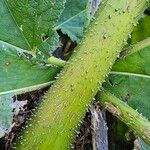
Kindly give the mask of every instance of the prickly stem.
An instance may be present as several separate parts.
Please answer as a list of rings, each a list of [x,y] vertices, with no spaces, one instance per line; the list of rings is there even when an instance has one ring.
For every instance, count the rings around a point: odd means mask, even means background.
[[[150,146],[150,122],[146,119],[140,114],[139,113],[124,102],[118,99],[118,98],[111,94],[107,92],[101,91],[102,92],[98,92],[97,96],[97,100],[99,100],[101,104],[103,104],[108,111],[109,111],[118,118],[122,121],[129,127],[145,141],[145,143],[149,144]]]
[[[104,81],[106,76],[109,72],[111,68],[119,53],[124,45],[129,33],[131,32],[133,27],[133,23],[137,21],[138,17],[145,9],[147,4],[147,0],[139,0],[141,1],[133,0],[132,1],[126,0],[108,0],[104,3],[102,8],[97,10],[95,17],[92,22],[89,26],[80,45],[76,48],[75,52],[67,64],[63,69],[58,78],[44,97],[42,101],[37,109],[33,114],[27,125],[21,135],[17,138],[16,142],[16,146],[17,150],[22,149],[26,150],[35,149],[44,149],[63,150],[70,149],[71,145],[70,144],[74,138],[75,132],[87,109],[92,99],[96,94],[99,88]]]
[[[147,38],[137,43],[123,49],[118,56],[118,58],[122,59],[123,58],[128,56],[136,52],[140,51],[149,46],[150,46],[150,38]],[[64,67],[67,62],[64,60],[62,60],[53,56],[52,56],[46,61],[45,61],[46,63],[60,67]]]

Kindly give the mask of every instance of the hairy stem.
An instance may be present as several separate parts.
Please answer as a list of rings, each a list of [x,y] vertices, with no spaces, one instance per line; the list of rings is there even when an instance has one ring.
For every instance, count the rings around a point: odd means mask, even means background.
[[[96,94],[99,88],[105,80],[105,77],[109,72],[119,53],[126,42],[128,35],[132,30],[133,26],[133,23],[137,21],[139,15],[143,12],[147,5],[147,0],[138,1],[136,0],[129,1],[127,0],[107,0],[101,7],[97,12],[93,20],[84,36],[83,40],[80,44],[76,49],[74,54],[70,59],[68,64],[64,67],[59,76],[59,77],[44,97],[42,102],[41,102],[36,110],[33,114],[26,128],[19,137],[16,142],[16,149],[26,149],[28,150],[36,148],[37,149],[44,149],[63,150],[70,149],[70,144],[74,138],[75,132],[81,121],[84,115],[86,110],[92,99]]]
[[[148,145],[150,141],[149,132],[144,133],[143,127],[145,129],[147,128],[148,131],[150,131],[150,122],[146,119],[141,116],[138,112],[130,107],[125,103],[120,100],[113,95],[109,93],[102,92],[98,92],[97,97],[98,100],[104,105],[105,105],[106,109],[109,111],[119,119],[122,121],[134,131],[141,137],[142,137],[144,141],[145,141]],[[131,46],[131,49],[129,48],[127,48],[127,50],[130,49],[131,53],[133,49],[134,53],[135,52],[140,50],[150,45],[150,38],[148,38],[138,43],[133,46]],[[65,65],[66,61],[64,61],[60,66],[63,67],[61,66]],[[118,110],[118,113],[120,110],[120,115],[116,114]],[[60,61],[56,58],[55,57],[55,61]],[[142,131],[141,129],[139,133],[139,128],[140,130],[142,125]],[[127,55],[130,54],[129,52]],[[136,116],[136,120],[135,118]],[[134,119],[134,123],[133,121]]]
[[[142,138],[145,142],[146,143],[150,145],[150,122],[146,119],[140,114],[135,110],[125,103],[113,95],[107,92],[98,92],[97,97],[96,95],[97,100],[98,100],[104,105],[106,109],[123,122],[137,134]]]
[[[145,48],[149,46],[150,46],[150,38],[147,38],[139,42],[124,49],[120,52],[120,54],[119,58],[123,58],[128,56],[136,52],[140,51]],[[52,56],[45,62],[52,65],[55,65],[60,67],[64,67],[67,62],[58,58],[57,58],[53,56]]]

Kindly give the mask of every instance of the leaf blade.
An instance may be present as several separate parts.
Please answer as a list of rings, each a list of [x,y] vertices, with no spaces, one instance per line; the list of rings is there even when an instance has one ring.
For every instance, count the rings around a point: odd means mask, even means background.
[[[48,67],[35,65],[28,61],[22,56],[19,56],[18,57],[16,48],[11,46],[12,45],[0,45],[0,71],[0,94],[4,93],[10,91],[17,89],[24,88],[32,86],[36,86],[36,85],[40,87],[46,82],[49,82],[53,80],[54,78],[54,77],[58,71],[59,70],[54,67]]]

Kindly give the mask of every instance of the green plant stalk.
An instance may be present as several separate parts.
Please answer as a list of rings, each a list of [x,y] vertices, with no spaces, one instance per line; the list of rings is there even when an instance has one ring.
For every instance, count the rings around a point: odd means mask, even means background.
[[[141,116],[137,118],[139,124],[139,128],[134,128],[133,124],[131,124],[131,129],[132,129],[137,133],[138,133],[140,137],[146,137],[146,136],[144,132],[140,133],[138,131],[141,125],[143,128],[146,127],[147,123],[141,124],[139,123],[142,122],[142,123],[146,121],[147,122],[149,121],[147,120],[142,118],[143,117],[135,111],[135,110],[130,107],[129,107],[115,97],[110,94],[105,94],[103,91],[102,94],[103,95],[108,98],[104,100],[107,100],[109,102],[113,101],[112,97],[114,97],[114,102],[116,102],[114,107],[117,106],[117,102],[118,104],[122,106],[120,107],[125,109],[119,109],[124,113],[124,110],[128,112],[132,112],[132,111],[136,113],[138,117],[139,116]],[[123,58],[131,54],[141,50],[146,47],[149,46],[150,46],[150,38],[148,38],[135,44],[121,51],[126,53],[121,54],[121,58]],[[34,86],[25,88],[26,89],[20,89],[17,91],[12,91],[12,93],[17,92],[18,95],[20,91],[21,92],[27,92],[40,89],[41,88],[48,86],[54,82],[53,80],[52,82],[50,82]],[[55,65],[59,67],[64,67],[67,62],[63,60],[61,60],[53,56],[49,58],[47,62],[48,63],[52,65]],[[125,122],[123,123],[127,123],[127,125],[131,122],[127,120],[128,119],[131,119],[130,116],[133,114],[129,113],[126,113],[125,111],[126,114],[127,119],[126,118],[123,117],[125,116],[121,116],[121,120]],[[98,98],[100,101],[100,93],[98,93]],[[148,140],[150,140],[147,136],[146,142]],[[120,115],[118,118],[120,119]],[[126,51],[128,52],[125,52]],[[111,72],[110,73],[111,75]],[[10,94],[10,91],[9,92]],[[109,111],[109,108],[108,109]],[[110,111],[111,113],[111,110]]]
[[[119,119],[122,121],[141,137],[145,142],[146,143],[150,145],[150,122],[146,119],[140,114],[135,110],[125,103],[113,95],[107,92],[98,92],[97,94],[97,98],[101,103],[101,104],[105,105],[107,110],[109,111]],[[128,56],[149,46],[150,46],[150,38],[147,38],[131,46],[124,49],[120,54],[120,58],[123,58]],[[50,60],[49,63],[53,65],[56,65],[61,67],[65,66],[65,65],[67,62],[63,60],[62,59],[60,63],[60,59],[56,58],[55,59],[55,63],[49,59]],[[144,132],[146,128],[147,130],[148,131]],[[115,114],[118,112],[120,112],[119,114]],[[140,132],[139,130],[140,128]],[[111,72],[110,73],[111,75]]]
[[[98,92],[98,94],[96,96],[97,100],[99,100],[102,105],[105,106],[106,109],[123,122],[131,129],[142,138],[145,142],[146,143],[150,145],[150,122],[146,119],[140,114],[139,113],[124,102],[118,99],[118,98],[111,94],[103,91],[104,92]]]
[[[128,47],[122,51],[121,50],[120,57],[121,58],[123,58],[134,53],[143,49],[149,46],[150,46],[150,38],[147,38],[135,44],[130,46],[131,47]]]
[[[49,64],[56,65],[54,66],[64,67],[64,66],[66,63],[66,61],[59,59],[53,56],[52,56],[45,61],[45,62]]]
[[[97,98],[101,103],[105,105],[108,110],[126,124],[141,137],[142,137],[145,142],[148,143],[150,142],[150,136],[148,137],[149,132],[139,132],[139,130],[142,126],[142,130],[146,128],[147,128],[148,131],[150,131],[150,122],[146,119],[141,116],[138,112],[122,101],[113,95],[109,93],[102,92],[98,92],[97,94]],[[150,46],[150,38],[148,38],[128,47],[122,51],[121,50],[120,56],[121,54],[121,58],[123,58],[127,56],[143,49],[149,46]],[[63,60],[61,60],[53,56],[47,61],[47,62],[53,65],[59,66],[60,67],[64,67],[67,62]],[[117,116],[116,112],[112,110],[117,110],[121,112],[121,115]],[[133,120],[135,121],[134,122],[136,125],[133,124]],[[114,106],[114,109],[110,109],[113,108]],[[134,119],[133,118],[137,117]],[[123,51],[123,55],[122,53]],[[124,116],[125,114],[125,118]],[[110,73],[111,75],[111,72]]]
[[[16,143],[16,149],[26,149],[28,150],[36,148],[41,150],[42,149],[65,150],[70,148],[70,144],[74,138],[75,132],[83,117],[87,108],[91,101],[104,81],[119,53],[126,42],[128,35],[132,30],[133,26],[133,23],[137,21],[138,17],[144,10],[148,4],[147,0],[138,1],[136,0],[131,1],[125,0],[109,0],[103,4],[102,8],[97,11],[95,18],[91,24],[89,25],[88,32],[86,32],[84,37],[82,41],[69,61],[69,62],[63,69],[58,78],[51,88],[44,97],[42,102],[39,105],[37,109],[33,114],[27,125],[21,135],[17,138]]]
[[[136,52],[140,51],[149,46],[150,46],[150,38],[147,38],[139,42],[124,49],[120,52],[120,54],[119,58],[123,58],[128,56]],[[46,63],[60,67],[64,67],[67,62],[68,61],[62,60],[53,56],[52,56],[46,61],[45,61]],[[111,75],[111,72],[110,73]]]

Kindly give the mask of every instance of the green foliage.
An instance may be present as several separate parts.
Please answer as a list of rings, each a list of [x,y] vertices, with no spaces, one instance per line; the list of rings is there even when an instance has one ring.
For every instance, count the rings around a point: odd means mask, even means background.
[[[44,66],[41,64],[36,65],[31,62],[29,56],[36,56],[35,54],[41,55],[44,58],[49,56],[50,52],[59,46],[58,36],[54,28],[59,29],[73,40],[79,42],[85,29],[89,23],[89,19],[94,21],[85,35],[83,42],[78,46],[79,52],[72,57],[69,65],[66,66],[59,80],[54,85],[50,93],[45,96],[46,102],[40,104],[40,108],[37,112],[37,116],[32,117],[28,130],[35,136],[31,137],[31,134],[24,133],[23,136],[28,141],[24,143],[28,148],[38,144],[43,148],[49,146],[49,142],[56,149],[66,149],[71,140],[78,123],[82,118],[86,108],[93,96],[95,95],[98,88],[104,80],[118,53],[126,42],[127,34],[132,30],[132,23],[137,26],[135,18],[131,15],[136,15],[132,6],[136,2],[132,2],[130,10],[125,10],[125,1],[115,2],[111,0],[102,6],[107,10],[102,12],[103,8],[101,6],[98,14],[97,12],[96,20],[92,17],[101,1],[88,0],[75,1],[67,0],[65,8],[61,15],[63,9],[64,1],[34,1],[0,0],[0,17],[1,21],[0,38],[0,97],[6,107],[0,107],[0,110],[4,109],[2,118],[0,118],[0,127],[9,128],[12,117],[9,107],[9,103],[3,95],[5,93],[20,93],[30,91],[49,85],[60,69],[50,66]],[[107,90],[112,92],[133,107],[150,119],[149,107],[148,103],[150,95],[149,86],[150,82],[149,55],[150,46],[121,60],[117,61],[109,78],[109,81],[104,86]],[[150,35],[148,16],[146,16],[134,30],[132,36],[131,43],[134,43]],[[58,132],[62,134],[58,138]],[[147,3],[145,0],[141,4]],[[5,122],[4,118],[9,118]],[[141,11],[142,7],[137,8]],[[4,134],[0,131],[1,136]],[[123,126],[119,126],[121,130]],[[23,146],[19,143],[19,147]],[[81,100],[80,105],[78,100]],[[35,138],[35,143],[32,142]],[[60,14],[61,16],[58,22]]]
[[[1,0],[0,3],[0,27],[1,25],[0,32],[0,70],[1,68],[0,77],[0,94],[5,93],[9,93],[9,91],[16,90],[32,86],[42,87],[44,82],[48,82],[53,79],[54,73],[56,69],[52,67],[47,67],[35,65],[30,62],[30,57],[28,60],[27,57],[36,56],[35,54],[41,54],[43,59],[45,53],[49,57],[49,52],[57,47],[59,43],[58,40],[58,36],[53,28],[56,24],[61,13],[64,8],[64,0],[59,1],[57,0],[49,2],[48,0],[44,1],[28,1],[6,0],[8,1]]]
[[[58,29],[62,29],[61,30],[63,33],[68,35],[72,40],[77,42],[78,43],[79,43],[81,39],[86,28],[92,19],[97,9],[99,4],[100,4],[101,0],[96,0],[98,1],[92,0],[67,0],[64,11],[63,12],[60,18],[56,27],[54,28]]]
[[[17,148],[21,150],[24,146],[27,150],[36,146],[40,149],[44,149],[48,147],[53,147],[53,149],[68,149],[69,144],[74,136],[75,132],[76,126],[80,121],[82,119],[87,107],[91,100],[95,95],[99,87],[105,79],[105,75],[107,75],[118,54],[121,50],[128,35],[131,31],[133,27],[133,23],[137,21],[135,16],[139,15],[139,11],[140,13],[146,7],[147,1],[141,1],[139,7],[136,7],[137,4],[136,1],[131,1],[130,6],[130,11],[124,8],[128,1],[121,0],[119,3],[117,0],[111,0],[107,1],[103,11],[99,9],[95,18],[96,18],[90,25],[86,34],[81,44],[77,48],[77,52],[73,55],[69,61],[68,65],[66,65],[60,75],[60,78],[55,82],[50,90],[45,96],[44,100],[39,106],[35,113],[32,117],[27,128],[20,137],[17,141]],[[114,13],[116,8],[120,8],[120,11]],[[113,14],[111,18],[109,14]],[[30,133],[32,133],[32,137]]]
[[[125,123],[131,129],[143,139],[146,143],[150,145],[150,122],[146,119],[140,114],[135,110],[128,105],[122,101],[120,100],[116,97],[108,92],[106,92],[105,91],[97,94],[97,97],[100,101],[105,107],[108,111],[109,111],[115,116]]]
[[[51,1],[47,0],[43,1],[27,1],[19,0],[21,1],[15,0],[1,0],[0,5],[0,15],[1,13],[0,20],[1,20],[0,25],[1,26],[0,33],[0,40],[25,50],[32,51],[35,53],[37,51],[42,51],[47,50],[45,51],[50,52],[55,45],[57,43],[53,41],[58,41],[56,38],[58,37],[53,29],[64,7],[64,1],[62,0],[55,0]],[[47,47],[44,49],[42,48]]]
[[[86,8],[88,0],[67,0],[64,11],[63,12],[57,24],[56,29],[61,29],[61,31],[65,34],[66,34],[74,41],[75,41],[79,42],[83,34],[83,33],[85,26],[86,16],[85,18],[86,12]]]
[[[150,70],[149,72],[149,67],[148,67],[150,62],[149,59],[149,53],[150,47],[149,47],[142,49],[138,52],[135,53],[130,56],[128,56],[123,59],[117,61],[113,67],[114,72],[115,74],[109,76],[109,83],[108,83],[104,85],[106,89],[113,93],[122,100],[126,102],[131,106],[136,109],[145,116],[149,119],[150,119],[150,115],[149,110],[150,109],[149,104],[149,99],[150,95],[149,86],[150,81],[149,76]],[[140,20],[138,25],[134,27],[132,34],[131,43],[135,43],[146,38],[150,36],[149,23],[150,17],[146,15],[145,16],[145,17],[141,19]],[[125,139],[125,134],[121,135],[122,132],[117,128],[113,128],[113,132],[115,132],[115,137],[121,139],[119,138]],[[119,124],[119,128],[126,128],[125,124]],[[142,78],[142,74],[147,76],[144,76],[149,78]],[[132,49],[130,53],[134,52]],[[140,44],[139,46],[137,45],[140,49]],[[111,122],[114,123],[114,121]]]
[[[54,78],[59,69],[58,69],[54,67],[48,67],[40,66],[32,64],[29,60],[27,60],[21,51],[17,48],[2,42],[0,42],[0,137],[11,130],[12,120],[13,118],[12,109],[10,105],[12,104],[12,99],[10,95],[10,93],[14,94],[26,92],[41,88],[46,86],[49,85]],[[6,94],[8,95],[3,95]]]
[[[55,74],[58,70],[53,67],[49,67],[39,66],[31,63],[28,57],[32,55],[37,56],[34,54],[41,55],[42,53],[42,58],[50,55],[50,52],[59,46],[58,36],[54,28],[62,11],[64,8],[64,0],[56,0],[50,1],[48,0],[40,1],[8,0],[1,0],[0,3],[0,64],[0,97],[2,102],[9,105],[9,101],[4,98],[3,94],[16,93],[20,93],[29,91],[49,85],[53,79]],[[0,115],[3,118],[0,118],[1,123],[5,123],[4,127],[5,129],[9,127],[11,119],[10,116],[11,112],[6,109],[10,107],[5,105],[7,108],[0,107],[0,112],[5,113]],[[9,125],[6,124],[4,119],[9,118]]]
[[[11,45],[8,45],[5,43],[0,42],[0,71],[0,95],[4,93],[10,93],[11,91],[15,93],[19,90],[32,86],[37,86],[37,87],[46,82],[49,82],[53,80],[54,78],[54,76],[58,71],[59,70],[54,67],[48,67],[40,66],[32,64],[29,60],[26,59],[22,52],[18,51],[19,50]],[[18,56],[17,54],[18,52]]]
[[[146,15],[144,15],[140,20],[136,26],[135,27],[132,33],[132,37],[131,42],[132,44],[140,41],[146,39],[144,38],[150,37],[150,27],[149,29],[150,25],[150,16]]]
[[[118,97],[124,101],[125,101],[134,108],[138,110],[145,116],[149,118],[150,120],[150,114],[149,109],[150,109],[149,105],[150,97],[150,92],[149,88],[150,82],[150,71],[149,67],[150,63],[149,58],[149,48],[147,48],[143,50],[131,55],[127,57],[122,60],[118,61],[113,68],[113,72],[112,73],[109,77],[109,83],[104,85],[106,89],[113,93]]]
[[[8,43],[14,45],[23,49],[28,49],[28,50],[30,49],[28,44],[26,40],[25,41],[25,37],[22,34],[22,33],[18,27],[17,26],[14,20],[13,19],[12,15],[11,15],[9,10],[6,4],[5,0],[1,0],[0,3],[0,21],[1,19],[0,24],[1,28],[0,29],[0,40]]]

